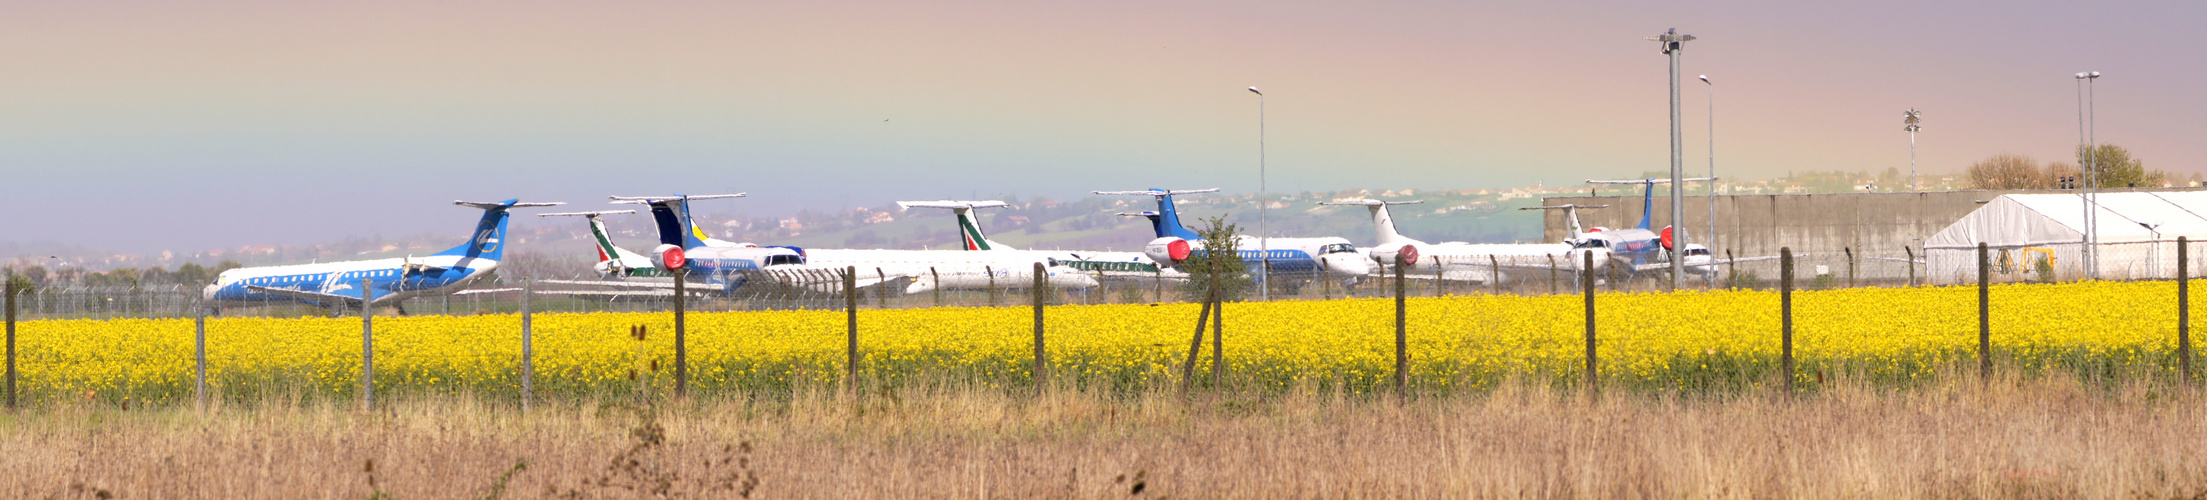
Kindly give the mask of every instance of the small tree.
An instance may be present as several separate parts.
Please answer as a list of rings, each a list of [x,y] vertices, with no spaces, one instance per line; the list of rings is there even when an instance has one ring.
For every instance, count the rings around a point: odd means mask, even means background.
[[[2094,177],[2093,181],[2099,187],[2131,187],[2138,186],[2159,187],[2166,181],[2167,173],[2159,171],[2149,171],[2144,168],[2141,161],[2133,157],[2126,148],[2110,144],[2103,144],[2093,148],[2078,147],[2078,157],[2081,162],[2089,167]]]
[[[1200,220],[1201,228],[1196,231],[1203,240],[1203,249],[1196,252],[1180,267],[1190,275],[1185,296],[1201,299],[1209,292],[1212,281],[1216,276],[1221,301],[1237,301],[1243,298],[1250,283],[1246,261],[1239,254],[1239,226],[1225,222],[1225,215]]]
[[[2047,189],[2055,187],[2054,178],[2033,159],[2026,156],[2005,153],[1995,155],[1971,164],[1966,171],[1966,183],[1972,189],[1997,190],[2030,189]]]

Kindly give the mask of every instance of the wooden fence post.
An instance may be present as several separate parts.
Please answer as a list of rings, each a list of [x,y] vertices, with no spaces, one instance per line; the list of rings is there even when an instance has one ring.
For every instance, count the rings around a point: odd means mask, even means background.
[[[1204,334],[1218,295],[1218,283],[1211,282],[1203,299],[1194,335],[1191,341],[1190,350],[1183,369],[1183,377],[1182,392],[1184,396],[1192,386],[1194,370],[1200,353]]]
[[[993,266],[985,265],[984,267],[988,280],[988,286],[987,293],[990,307],[996,307],[1000,305],[1000,297],[993,271]]]
[[[1395,281],[1395,359],[1394,388],[1397,395],[1404,395],[1406,390],[1407,372],[1406,309],[1406,281],[1404,275],[1405,258],[1399,251],[1395,257],[1394,267]]]
[[[943,306],[942,295],[942,285],[939,277],[939,273],[935,266],[930,266],[930,271],[933,287],[933,296],[934,304],[937,308]]]
[[[1162,303],[1162,267],[1153,267],[1154,296],[1153,303]]]
[[[887,309],[888,289],[885,271],[880,267],[876,267],[878,283],[875,290],[875,294],[877,298],[877,309]]]
[[[363,361],[361,379],[361,402],[365,411],[373,411],[374,369],[373,361],[372,312],[372,292],[370,278],[363,277],[360,281],[362,304],[361,308],[363,325]]]
[[[1033,263],[1034,282],[1031,290],[1034,321],[1033,325],[1034,341],[1033,375],[1036,390],[1038,395],[1044,390],[1049,375],[1045,345],[1045,311],[1047,280],[1046,269],[1042,262]]]
[[[16,301],[17,291],[11,276],[4,284],[0,284],[0,288],[4,288],[6,325],[6,407],[12,411],[17,407],[17,367],[16,336],[17,308]]]
[[[1980,242],[1977,249],[1978,265],[1978,307],[1979,331],[1978,356],[1980,363],[1980,375],[1983,380],[1989,381],[1992,374],[1992,363],[1989,346],[1989,293],[1990,265],[1988,247],[1985,242]]]
[[[1433,296],[1440,297],[1445,294],[1445,259],[1439,256],[1434,256],[1433,259],[1436,266],[1436,274],[1434,282],[1435,286]]]
[[[1850,247],[1843,247],[1847,261],[1847,287],[1852,288],[1856,287],[1856,260],[1855,256],[1852,252]]]
[[[1781,259],[1781,321],[1782,325],[1781,342],[1781,363],[1780,372],[1784,379],[1784,388],[1788,396],[1796,395],[1793,353],[1793,299],[1795,263],[1790,247],[1781,247],[1780,255]]]
[[[1904,246],[1904,252],[1906,252],[1907,258],[1906,264],[1908,269],[1908,286],[1912,287],[1916,285],[1917,280],[1916,273],[1916,260],[1913,252],[1913,248]]]
[[[1558,272],[1556,260],[1554,254],[1548,254],[1547,257],[1550,264],[1551,290],[1551,295],[1555,295],[1560,293],[1560,289],[1558,281]]]
[[[1211,311],[1213,316],[1212,323],[1213,364],[1211,368],[1211,375],[1214,391],[1222,387],[1224,367],[1223,358],[1223,301],[1225,294],[1223,289],[1217,294]],[[1214,264],[1212,272],[1212,282],[1217,284],[1223,275]]]
[[[1594,263],[1593,255],[1591,251],[1584,253],[1584,269],[1588,271],[1582,273],[1582,288],[1584,297],[1585,335],[1586,352],[1585,367],[1585,382],[1590,392],[1598,395],[1598,382],[1596,341],[1595,290],[1591,271]],[[1614,280],[1612,286],[1614,290]]]
[[[1736,285],[1736,270],[1733,251],[1727,247],[1726,252],[1726,269],[1727,273],[1726,280],[1726,287],[1730,288]]]
[[[206,307],[196,307],[195,324],[195,405],[200,411],[204,411],[206,407],[206,378],[205,319]]]
[[[858,341],[857,307],[855,266],[847,266],[843,276],[843,294],[845,298],[847,334],[846,390],[852,395],[856,395],[859,356]]]
[[[2177,349],[2180,377],[2180,385],[2189,385],[2193,379],[2192,374],[2191,351],[2189,334],[2188,257],[2188,238],[2180,235],[2177,239],[2177,288],[2178,308]]]
[[[533,390],[533,313],[532,303],[534,278],[528,278],[523,281],[522,297],[520,302],[521,314],[521,361],[520,365],[521,405],[524,414],[532,408]],[[680,387],[680,351],[678,346],[678,391]]]
[[[677,398],[686,397],[686,295],[686,282],[689,266],[685,265],[673,270],[675,287],[674,307],[675,349],[675,388],[674,393]]]
[[[1499,295],[1502,278],[1499,269],[1498,259],[1495,255],[1489,254],[1490,264],[1490,277],[1492,294]]]

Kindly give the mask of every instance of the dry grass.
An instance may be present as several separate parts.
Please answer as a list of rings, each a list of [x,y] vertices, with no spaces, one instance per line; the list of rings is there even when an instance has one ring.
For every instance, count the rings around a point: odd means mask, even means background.
[[[1218,396],[1185,403],[1166,392],[1128,398],[1066,391],[1037,398],[984,389],[916,388],[855,400],[815,393],[777,401],[700,401],[645,410],[581,402],[540,404],[530,416],[505,403],[433,398],[401,401],[373,414],[321,404],[278,401],[214,408],[203,417],[187,409],[51,408],[0,418],[0,498],[363,498],[758,497],[769,498],[1450,497],[1749,498],[1774,497],[2195,497],[2207,492],[2207,417],[2201,396],[2140,384],[2108,389],[2045,378],[1992,384],[1956,383],[1893,392],[1850,383],[1795,402],[1764,394],[1689,399],[1620,393],[1598,401],[1518,383],[1477,396],[1451,396],[1402,403],[1299,392],[1264,397]]]

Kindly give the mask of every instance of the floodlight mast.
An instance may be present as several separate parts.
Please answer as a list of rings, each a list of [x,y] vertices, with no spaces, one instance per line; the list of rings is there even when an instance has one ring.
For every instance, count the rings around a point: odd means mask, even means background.
[[[1260,301],[1269,301],[1269,239],[1267,219],[1267,198],[1265,150],[1265,102],[1264,95],[1257,87],[1251,86],[1247,90],[1259,96],[1260,104],[1260,187],[1257,198],[1260,214],[1259,236],[1260,258],[1259,280]]]
[[[1904,111],[1904,130],[1909,132],[1911,141],[1911,159],[1910,182],[1911,192],[1921,192],[1916,171],[1916,135],[1920,130],[1920,118],[1921,112],[1912,108]]]
[[[2098,188],[2098,177],[2094,167],[2098,164],[2096,150],[2096,118],[2093,107],[2094,85],[2102,73],[2095,71],[2074,74],[2081,87],[2079,107],[2080,140],[2082,147],[2079,156],[2080,180],[2082,187],[2080,194],[2084,201],[2083,259],[2088,279],[2098,279],[2098,252],[2096,196]]]
[[[1682,252],[1686,239],[1682,222],[1684,212],[1681,187],[1683,178],[1682,167],[1682,137],[1680,124],[1679,65],[1680,52],[1684,42],[1694,40],[1695,36],[1680,34],[1673,28],[1663,34],[1646,39],[1662,43],[1662,53],[1669,57],[1670,111],[1670,144],[1671,148],[1670,167],[1671,178],[1670,195],[1674,248],[1670,257],[1670,286],[1674,290],[1683,277]]]

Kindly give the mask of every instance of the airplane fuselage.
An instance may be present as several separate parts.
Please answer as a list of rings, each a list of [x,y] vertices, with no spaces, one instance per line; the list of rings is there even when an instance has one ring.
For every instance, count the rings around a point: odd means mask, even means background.
[[[305,294],[321,294],[360,298],[362,281],[366,279],[371,300],[380,303],[420,296],[446,294],[468,286],[490,274],[499,265],[497,261],[457,256],[431,256],[409,259],[389,259],[231,269],[220,274],[216,282],[203,290],[203,298],[209,306],[240,306],[287,302],[333,307],[336,300],[315,300]],[[284,290],[303,294],[284,294]]]

